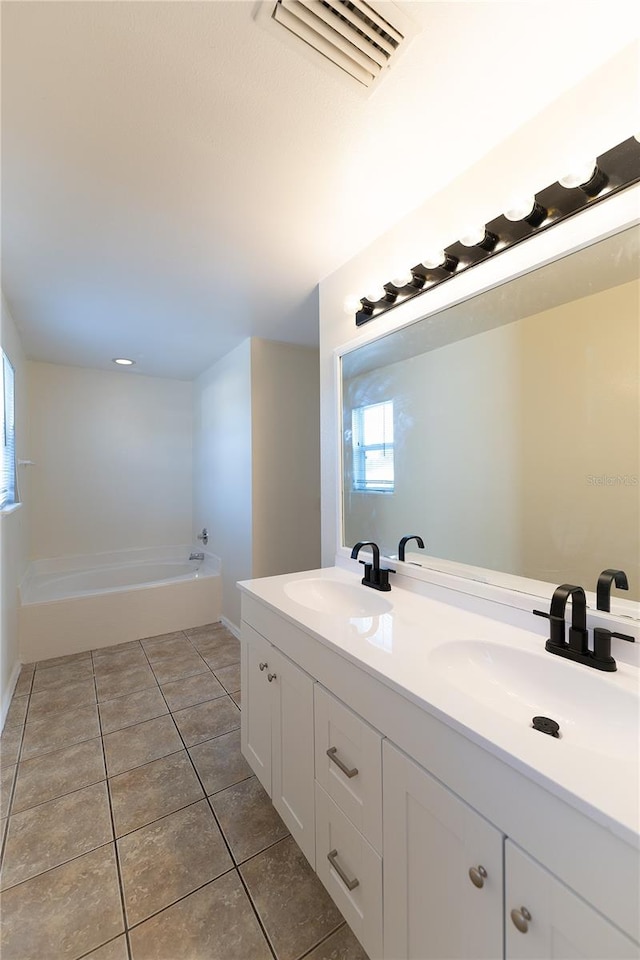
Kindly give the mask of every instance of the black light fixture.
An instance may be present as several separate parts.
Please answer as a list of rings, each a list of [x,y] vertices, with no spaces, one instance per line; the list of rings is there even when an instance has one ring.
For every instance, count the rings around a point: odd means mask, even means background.
[[[358,327],[396,306],[424,293],[481,262],[576,214],[610,196],[640,181],[640,143],[637,134],[535,194],[513,204],[507,212],[486,224],[469,231],[462,239],[442,250],[429,253],[423,261],[408,270],[405,276],[396,278],[361,299],[354,319]]]

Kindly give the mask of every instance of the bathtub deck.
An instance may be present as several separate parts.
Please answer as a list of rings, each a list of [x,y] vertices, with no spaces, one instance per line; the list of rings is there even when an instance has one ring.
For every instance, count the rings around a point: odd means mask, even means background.
[[[218,622],[205,626],[45,661],[22,669],[1,740],[1,799],[3,960],[37,956],[54,960],[151,960],[270,960],[367,959],[305,860],[240,753],[239,641]]]

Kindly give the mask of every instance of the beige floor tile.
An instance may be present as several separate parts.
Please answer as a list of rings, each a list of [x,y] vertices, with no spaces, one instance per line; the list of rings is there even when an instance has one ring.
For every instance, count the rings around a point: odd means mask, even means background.
[[[2,764],[0,767],[0,818],[4,818],[8,816],[11,793],[17,769],[17,765]]]
[[[206,672],[161,684],[162,690],[170,709],[174,711],[225,695],[225,690],[219,682],[205,665]]]
[[[86,660],[91,660],[91,655],[90,651],[81,651],[83,652],[74,653],[53,658],[42,660],[33,665],[39,673],[50,668]]]
[[[97,705],[94,703],[64,712],[52,714],[44,719],[26,723],[21,760],[25,760],[69,745],[98,737],[100,733],[98,718]]]
[[[97,738],[66,747],[20,763],[14,796],[12,812],[17,813],[39,804],[105,779],[106,777],[101,739]]]
[[[126,936],[122,935],[84,956],[83,960],[128,960],[129,956],[128,952]]]
[[[180,649],[185,640],[185,634],[181,631],[174,632],[143,639],[141,643],[149,659],[153,660],[156,655],[161,654],[167,644],[169,645],[166,649],[171,649],[171,644],[175,645],[175,649]]]
[[[306,956],[304,960],[368,960],[368,956],[348,926],[346,923]]]
[[[159,688],[154,686],[116,699],[100,702],[99,711],[103,735],[165,714],[169,712],[164,698]]]
[[[2,875],[2,889],[8,888],[88,852],[112,840],[113,836],[106,783],[102,782],[39,805],[10,817],[7,834]]]
[[[174,718],[187,747],[193,746],[198,743],[224,734],[240,727],[240,712],[229,697],[224,697],[202,703],[174,713]]]
[[[135,768],[111,779],[109,785],[117,837],[121,836],[186,806],[202,798],[204,793],[185,750]]]
[[[272,955],[237,874],[233,870],[133,929],[130,935],[133,960],[271,960]]]
[[[112,672],[106,673],[96,671],[96,682],[99,701],[111,700],[140,690],[156,686],[156,678],[147,663]]]
[[[242,754],[240,744],[241,738],[239,729],[188,748],[189,752],[208,795],[215,793],[252,776],[252,771]]]
[[[96,694],[94,680],[92,678],[70,682],[58,689],[47,690],[39,693],[32,692],[30,699],[27,718],[29,722],[40,720],[52,714],[60,713],[87,704],[96,703]]]
[[[240,643],[235,637],[230,635],[208,642],[200,647],[199,651],[213,671],[240,662]]]
[[[218,637],[222,634],[229,634],[228,629],[223,625],[221,620],[213,623],[191,628],[184,629],[184,632],[188,639],[197,646],[201,641],[205,641],[213,638]]]
[[[167,715],[134,725],[107,735],[103,737],[107,766],[108,777],[112,777],[127,770],[183,749],[183,744],[176,730],[173,720]]]
[[[240,667],[240,662],[224,667],[220,667],[215,670],[216,677],[230,694],[234,691],[239,690],[241,686]]]
[[[0,737],[0,765],[13,765],[17,762],[23,737],[24,727],[20,724],[4,728]]]
[[[141,650],[141,645],[139,640],[133,640],[94,649],[90,652],[94,662],[100,659],[118,655],[131,650]]]
[[[159,683],[165,683],[173,680],[210,672],[206,663],[194,650],[190,652],[163,659],[152,663],[152,668]]]
[[[236,863],[240,863],[255,855],[288,835],[288,831],[263,788],[256,777],[252,777],[211,796],[210,801],[230,848]]]
[[[240,710],[241,708],[241,690],[237,690],[231,694],[232,698]]]
[[[63,688],[68,684],[77,680],[85,680],[93,677],[93,665],[91,657],[57,665],[44,670],[38,669],[35,675],[32,689],[32,693],[39,693],[49,690],[58,690]]]
[[[135,669],[148,669],[149,665],[146,657],[142,649],[139,645],[138,647],[127,650],[117,655],[101,658],[93,661],[93,667],[96,678],[100,678],[102,682],[106,682],[108,678],[127,674]]]
[[[269,848],[241,866],[240,870],[279,960],[296,960],[313,947],[342,924],[343,918],[295,842],[289,837]]]
[[[14,694],[10,704],[5,721],[5,729],[14,726],[21,726],[25,724],[27,709],[29,701],[29,696],[16,697]]]
[[[114,846],[109,844],[6,891],[2,897],[2,917],[4,936],[1,960],[73,960],[123,932],[124,928]]]
[[[14,696],[26,696],[30,693],[34,677],[34,669],[30,669],[33,665],[23,665],[14,691]]]
[[[148,825],[117,841],[119,854],[128,924],[133,925],[143,920],[218,876],[233,866],[220,831],[205,799]]]

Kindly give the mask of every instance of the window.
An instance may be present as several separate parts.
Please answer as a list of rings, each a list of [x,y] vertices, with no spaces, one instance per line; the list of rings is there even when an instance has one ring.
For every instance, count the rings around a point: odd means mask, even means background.
[[[2,367],[3,439],[2,474],[2,489],[0,499],[0,509],[8,507],[17,503],[16,467],[15,450],[15,416],[14,387],[14,371],[13,367],[3,351],[2,356]]]
[[[352,410],[353,476],[353,489],[357,491],[380,492],[394,492],[394,447],[393,400],[379,403],[363,406]]]

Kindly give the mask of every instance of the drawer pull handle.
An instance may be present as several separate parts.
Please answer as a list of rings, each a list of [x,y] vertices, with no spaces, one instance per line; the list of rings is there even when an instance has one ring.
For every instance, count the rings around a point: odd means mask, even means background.
[[[259,668],[261,672],[268,668],[268,664],[265,662],[260,662],[259,664]]]
[[[358,773],[358,768],[348,768],[337,756],[337,747],[332,747],[326,750],[327,755],[339,768],[348,778],[354,778]]]
[[[532,919],[530,912],[524,906],[519,909],[512,909],[510,914],[512,922],[521,933],[525,934],[528,930],[528,924]]]
[[[359,884],[359,880],[356,878],[350,879],[348,876],[340,866],[337,861],[337,857],[338,853],[336,849],[328,852],[327,859],[349,891],[354,890]]]
[[[275,679],[277,678],[277,675],[274,673],[268,673],[267,678],[270,683]]]
[[[473,867],[469,869],[469,876],[474,886],[480,889],[484,887],[484,881],[487,877],[487,871],[481,864],[477,867]]]

